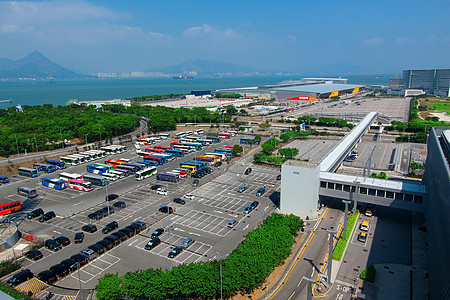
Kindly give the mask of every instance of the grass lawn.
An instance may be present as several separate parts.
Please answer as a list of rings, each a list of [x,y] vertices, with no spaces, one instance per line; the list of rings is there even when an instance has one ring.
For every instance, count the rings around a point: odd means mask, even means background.
[[[420,99],[419,105],[423,106],[427,106],[428,110],[431,111],[442,112],[446,112],[450,114],[450,100],[448,99],[434,98],[428,98],[426,99]]]

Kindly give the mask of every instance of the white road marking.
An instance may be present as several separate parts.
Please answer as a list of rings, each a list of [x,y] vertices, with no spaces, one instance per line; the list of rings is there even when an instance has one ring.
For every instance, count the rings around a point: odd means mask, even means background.
[[[80,202],[75,204],[72,206],[76,206],[83,203],[84,202]]]
[[[200,234],[189,232],[190,235],[193,235],[200,236]]]
[[[62,233],[54,230],[53,232],[58,233],[56,234],[60,234]]]
[[[264,209],[265,212],[269,207],[270,206],[266,206]]]
[[[289,300],[294,296],[295,292],[296,291],[292,292],[292,293],[288,299]]]
[[[137,239],[132,242],[127,245],[130,246],[137,241],[139,241]]]
[[[249,224],[248,224],[242,229],[245,230],[249,227]]]
[[[184,232],[184,230],[179,228],[174,228],[174,230],[180,231]]]
[[[213,211],[219,213],[224,214],[222,213],[224,212],[215,210]]]
[[[312,267],[312,272],[310,277],[312,277],[315,271],[314,267]]]

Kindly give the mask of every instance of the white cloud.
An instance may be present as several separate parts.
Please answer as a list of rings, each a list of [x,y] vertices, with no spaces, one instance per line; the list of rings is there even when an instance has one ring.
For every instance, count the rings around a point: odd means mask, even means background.
[[[382,38],[371,38],[362,42],[364,43],[362,44],[369,45],[376,45],[384,42],[384,39]]]
[[[292,35],[287,35],[287,36],[290,40],[290,41],[294,42],[298,39],[294,36]]]
[[[183,37],[187,39],[193,38],[209,37],[213,40],[228,39],[239,39],[243,36],[238,32],[230,28],[222,29],[217,29],[207,24],[202,24],[204,25],[189,28],[183,31]]]
[[[203,25],[195,27],[187,28],[189,29],[184,30],[183,35],[183,37],[188,38],[195,38],[197,37],[209,35],[214,30],[209,25],[205,24],[203,24]]]

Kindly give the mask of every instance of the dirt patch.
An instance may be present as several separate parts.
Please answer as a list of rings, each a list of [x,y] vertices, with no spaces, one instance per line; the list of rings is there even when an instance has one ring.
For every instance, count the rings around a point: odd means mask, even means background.
[[[9,160],[8,162],[9,164],[5,166],[0,166],[0,173],[2,176],[6,176],[10,177],[16,175],[18,175],[18,169],[19,167],[23,167],[32,168],[33,164],[36,163],[46,163],[47,160],[59,160],[60,156],[55,156],[51,157],[47,157],[28,161],[27,162],[15,163]]]

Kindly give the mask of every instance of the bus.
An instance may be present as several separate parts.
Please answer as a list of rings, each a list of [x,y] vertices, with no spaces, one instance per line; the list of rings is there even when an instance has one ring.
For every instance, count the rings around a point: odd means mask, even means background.
[[[135,167],[124,165],[123,164],[117,167],[123,170],[127,170],[131,173],[129,174],[134,174],[138,171],[136,167]]]
[[[174,155],[171,153],[155,153],[153,154],[152,155],[152,156],[157,157],[163,157],[165,159],[165,163],[173,160],[174,159]]]
[[[166,133],[160,133],[159,136],[161,139],[169,139],[170,138],[170,134]]]
[[[180,178],[185,178],[187,176],[188,170],[181,168],[177,168],[171,171],[170,172],[170,173],[174,173],[178,174]]]
[[[231,136],[235,136],[239,133],[237,131],[233,131],[227,130],[226,133],[230,134]]]
[[[227,156],[225,155],[227,154],[221,153],[205,153],[204,155],[210,156],[214,156],[218,158],[218,161],[225,161]]]
[[[59,178],[67,183],[68,183],[69,180],[80,180],[84,177],[80,174],[72,173],[67,173],[63,172],[59,174]]]
[[[85,157],[74,155],[69,155],[66,157],[71,158],[78,159],[79,163],[80,164],[84,163],[86,161]]]
[[[218,148],[214,150],[216,151],[214,152],[223,153],[224,153],[228,156],[232,156],[232,149],[226,148]]]
[[[179,176],[178,174],[170,173],[157,173],[157,180],[173,182],[178,182],[180,177]]]
[[[194,148],[189,146],[184,145],[180,146],[181,145],[177,145],[173,147],[176,150],[180,150],[184,152],[186,154],[192,152]]]
[[[129,163],[125,163],[121,165],[123,167],[124,166],[133,168],[134,173],[136,173],[136,172],[141,170],[142,168],[142,166],[137,164]]]
[[[202,167],[206,166],[206,162],[202,161],[188,160],[184,162],[179,165],[192,165],[200,167]]]
[[[86,152],[95,153],[96,153],[99,158],[101,158],[107,156],[107,153],[105,151],[99,150],[90,150]]]
[[[104,167],[108,169],[108,172],[114,170],[114,167],[110,165],[101,163],[94,163],[94,165],[100,166]]]
[[[108,183],[107,179],[104,177],[103,176],[86,174],[87,175],[83,175],[83,180],[87,182],[89,182],[93,185],[102,186],[106,186]],[[69,181],[70,183],[70,180]]]
[[[189,170],[188,172],[191,173],[193,173],[198,170],[197,166],[191,165],[181,165],[180,167],[184,169]]]
[[[228,133],[220,133],[219,132],[218,137],[225,139],[230,139],[231,137],[232,136]]]
[[[157,163],[152,161],[137,161],[138,164],[142,164],[148,166],[146,167],[153,166],[157,166]]]
[[[137,172],[136,171],[135,178],[137,181],[142,180],[151,176],[157,172],[157,168],[153,166],[153,167],[146,168]]]
[[[117,172],[121,172],[123,175],[124,176],[126,177],[130,175],[131,174],[129,170],[121,169],[121,167],[119,166],[113,171]],[[111,170],[110,172],[112,172]]]
[[[231,145],[224,145],[223,148],[229,149],[233,149],[233,146]]]
[[[79,158],[81,163],[86,162],[92,161],[91,160],[90,156],[79,154],[72,154],[67,157],[77,157]]]
[[[108,154],[114,154],[118,153],[118,149],[114,147],[106,146],[102,147],[101,146],[100,150],[104,151]]]
[[[164,152],[166,153],[173,154],[173,156],[178,157],[184,157],[184,152],[181,150],[171,149],[169,149]]]
[[[0,183],[8,183],[9,181],[8,177],[4,176],[0,176]]]
[[[207,136],[206,139],[211,140],[216,143],[220,142],[221,140],[221,138],[219,137],[211,136]]]
[[[109,170],[108,173],[111,174],[117,175],[119,178],[120,179],[125,177],[125,173],[124,175],[125,172],[123,172],[116,170]]]
[[[163,149],[153,148],[147,148],[143,151],[151,153],[163,153],[164,151]]]
[[[91,153],[86,151],[84,152],[78,153],[79,155],[83,155],[90,158],[91,162],[93,160],[95,160],[99,158],[97,154],[98,153]]]
[[[198,129],[194,131],[194,134],[199,135],[200,135],[204,134],[204,130],[202,129]]]
[[[21,210],[22,209],[20,201],[12,201],[14,202],[9,202],[4,204],[0,204],[0,215],[4,215],[16,212]]]
[[[183,143],[183,145],[191,147],[192,146],[193,148],[194,146],[196,150],[202,150],[202,146],[201,143],[188,142],[184,142],[186,143]]]
[[[135,143],[137,144],[144,145],[149,145],[154,144],[154,141],[152,139],[148,138],[140,138],[136,139]]]
[[[73,189],[80,190],[88,192],[93,190],[93,188],[91,182],[86,182],[88,181],[70,179],[68,182],[68,187]]]
[[[33,165],[33,169],[37,169],[39,172],[50,173],[54,172],[58,169],[55,165],[47,164],[38,163],[34,163]]]
[[[186,123],[185,126],[198,126],[198,123]]]
[[[184,145],[180,142],[172,142],[170,143],[170,147],[172,147],[172,148],[177,145],[181,146]]]
[[[117,151],[117,153],[122,153],[127,151],[127,150],[126,146],[118,145],[109,145],[111,146],[107,146],[114,149],[114,147]]]
[[[213,141],[212,140],[204,139],[199,139],[195,142],[201,143],[199,144],[202,144],[202,146],[207,146],[211,144],[212,144]]]
[[[17,188],[17,191],[19,195],[24,196],[28,198],[35,198],[38,196],[37,191],[33,188],[32,188],[25,186],[21,186]]]
[[[43,186],[44,186],[58,190],[61,190],[66,188],[66,185],[64,181],[63,180],[51,177],[43,177],[41,180]]]
[[[155,144],[154,149],[159,149],[165,151],[171,149],[171,147],[162,146],[158,145],[156,145]]]
[[[107,178],[106,179],[110,181],[115,181],[119,179],[120,178],[119,175],[108,172],[104,173],[100,176]]]
[[[119,166],[126,162],[124,161],[117,160],[111,159],[109,159],[105,161],[105,164],[107,164],[115,168],[118,166]]]
[[[143,159],[145,161],[151,161],[155,162],[159,165],[161,165],[165,163],[165,159],[162,157],[148,156],[144,156]]]
[[[62,161],[51,160],[47,160],[47,164],[53,165],[57,167],[59,168],[57,169],[66,169],[67,167],[66,168],[66,163]]]
[[[109,168],[95,164],[90,164],[88,165],[87,166],[87,172],[95,174],[97,174],[101,175],[109,171]]]
[[[184,132],[178,132],[180,133],[176,133],[174,137],[176,139],[182,138],[188,135]]]
[[[23,167],[19,167],[18,170],[19,175],[23,176],[32,177],[38,177],[38,170],[36,169],[29,168]]]
[[[71,165],[79,165],[80,163],[79,158],[69,157],[60,157],[60,160],[66,164]]]
[[[196,157],[196,160],[204,161],[207,162],[207,165],[213,165],[217,162],[217,158],[214,156],[199,156],[201,157]]]

